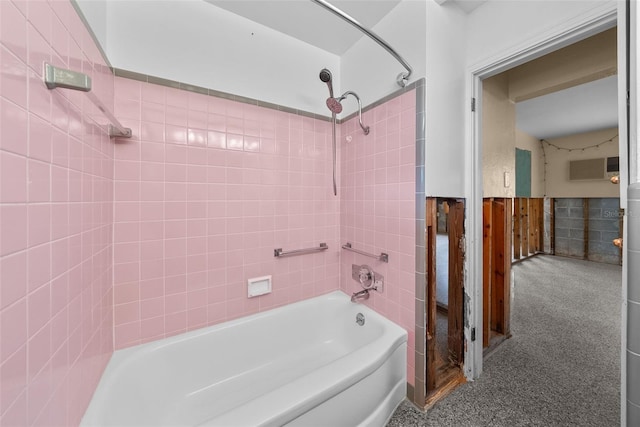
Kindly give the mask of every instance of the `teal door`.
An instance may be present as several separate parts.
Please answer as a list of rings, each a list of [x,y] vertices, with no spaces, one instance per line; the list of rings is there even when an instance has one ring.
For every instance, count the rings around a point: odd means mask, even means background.
[[[516,188],[515,193],[516,197],[531,197],[531,152],[528,150],[524,150],[516,148],[516,166],[515,170],[516,180],[515,178]]]

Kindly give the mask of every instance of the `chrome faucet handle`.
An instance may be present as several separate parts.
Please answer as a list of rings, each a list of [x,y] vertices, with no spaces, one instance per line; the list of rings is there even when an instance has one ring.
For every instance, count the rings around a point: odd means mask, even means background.
[[[359,274],[359,281],[363,288],[364,289],[370,289],[374,286],[375,282],[375,274],[373,270],[368,266],[364,265],[360,267]]]
[[[352,264],[352,277],[355,281],[360,283],[361,287],[365,290],[374,290],[378,292],[383,292],[384,286],[384,276],[380,274],[375,272],[370,266],[366,265],[360,265]]]

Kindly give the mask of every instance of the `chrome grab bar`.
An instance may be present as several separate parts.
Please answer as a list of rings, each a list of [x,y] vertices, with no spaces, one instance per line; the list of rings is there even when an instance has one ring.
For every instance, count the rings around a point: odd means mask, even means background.
[[[107,130],[110,137],[118,137],[131,138],[132,134],[132,130],[123,126],[109,110],[105,106],[91,90],[91,78],[87,75],[83,73],[57,67],[45,62],[44,65],[44,82],[48,89],[63,88],[86,92],[92,103],[112,122],[108,125]]]
[[[380,261],[388,263],[389,261],[389,257],[387,253],[381,253],[378,255],[373,254],[366,252],[353,248],[351,244],[349,243],[344,244],[346,245],[342,245],[342,248],[359,254],[362,255],[378,259]]]
[[[286,252],[281,248],[274,249],[274,257],[282,257],[299,255],[317,252],[327,250],[328,248],[327,243],[320,243],[319,247],[300,249],[296,250],[286,251]]]
[[[376,42],[388,52],[399,62],[404,66],[407,72],[401,73],[397,76],[397,84],[401,87],[405,87],[413,71],[411,66],[385,41],[371,30],[367,29],[360,23],[352,17],[333,5],[324,0],[311,0],[355,27],[365,34],[370,38]]]

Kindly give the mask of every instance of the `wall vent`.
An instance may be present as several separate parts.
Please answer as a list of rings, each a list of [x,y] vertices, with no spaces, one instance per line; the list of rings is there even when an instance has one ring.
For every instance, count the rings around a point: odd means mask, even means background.
[[[569,181],[584,180],[595,180],[606,179],[606,158],[595,158],[597,159],[575,160],[569,162]]]

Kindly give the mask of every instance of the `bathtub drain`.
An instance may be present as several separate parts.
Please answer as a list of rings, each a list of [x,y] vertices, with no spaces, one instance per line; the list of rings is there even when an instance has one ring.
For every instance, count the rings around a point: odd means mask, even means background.
[[[356,317],[356,323],[361,326],[364,325],[365,321],[365,318],[363,314],[362,313],[358,313]]]

